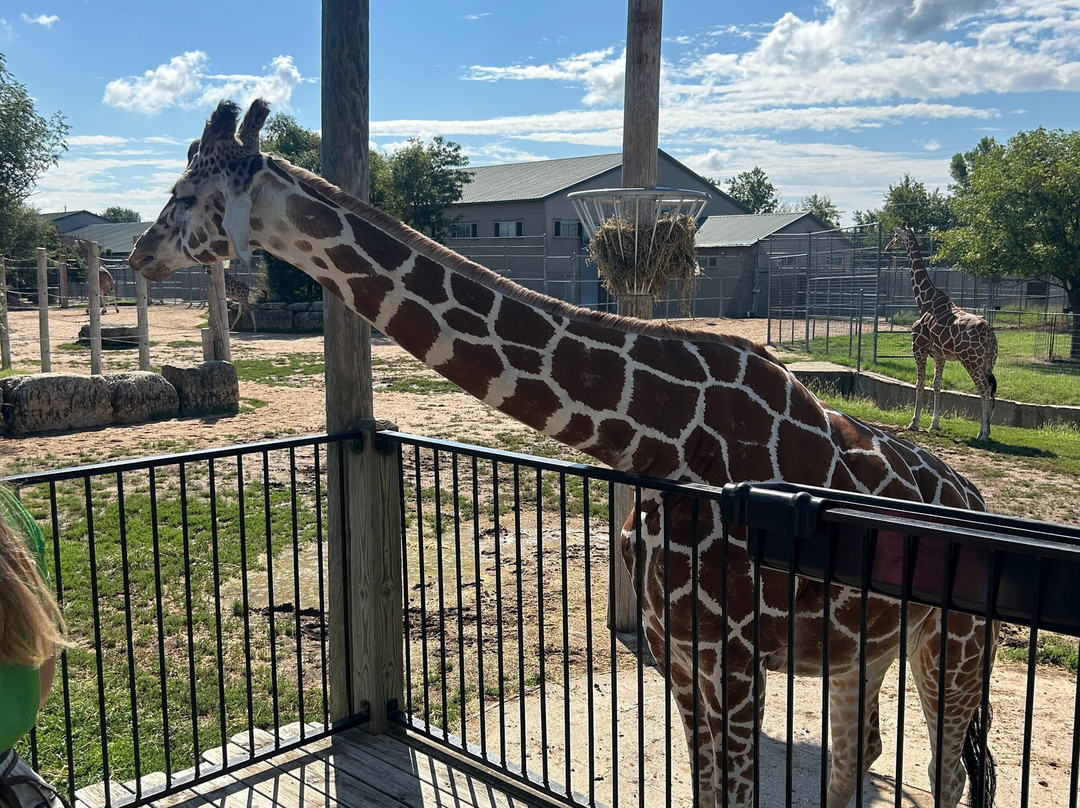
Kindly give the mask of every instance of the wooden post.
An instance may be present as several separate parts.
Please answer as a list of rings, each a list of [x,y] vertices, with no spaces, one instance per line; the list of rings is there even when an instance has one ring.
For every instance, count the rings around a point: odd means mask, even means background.
[[[100,268],[99,247],[98,242],[89,242],[88,254],[87,284],[88,292],[89,334],[91,358],[91,375],[102,375],[101,307],[99,275]]]
[[[622,183],[624,188],[654,188],[657,182],[658,124],[662,10],[662,0],[629,0],[628,9],[624,102],[622,166]],[[613,610],[609,617],[609,628],[618,631],[633,631],[638,623],[637,598],[629,575],[622,564],[617,562],[612,572],[614,583]],[[652,320],[653,298],[648,295],[631,295],[617,298],[617,314]],[[627,486],[617,486],[615,497],[616,519],[632,513],[635,497],[634,490]],[[621,555],[616,551],[614,560],[619,561]]]
[[[231,361],[231,344],[228,329],[228,320],[227,301],[225,297],[224,264],[221,260],[212,266],[206,292],[208,301],[209,327],[204,333],[203,342],[203,355],[205,361]]]
[[[327,431],[331,433],[360,428],[368,430],[361,445],[352,441],[330,449],[328,456],[327,517],[330,598],[331,706],[333,720],[366,712],[368,731],[381,732],[389,727],[388,712],[403,705],[403,633],[397,452],[378,453],[372,429],[373,403],[370,346],[370,326],[324,289],[324,337]],[[326,179],[362,200],[367,200],[369,0],[322,0],[322,173]]]
[[[67,255],[60,255],[58,259],[59,268],[58,287],[59,304],[61,309],[67,309],[69,305],[68,274],[67,259]]]
[[[11,369],[10,336],[8,314],[5,258],[0,256],[0,369]]]
[[[47,267],[47,250],[40,246],[37,250],[37,272],[39,323],[39,339],[41,359],[41,372],[51,372],[51,351],[48,302]]]
[[[150,371],[149,335],[148,308],[149,302],[149,282],[140,272],[135,272],[135,282],[137,306],[137,319],[139,366],[141,371]],[[133,242],[138,241],[138,236],[133,236]]]

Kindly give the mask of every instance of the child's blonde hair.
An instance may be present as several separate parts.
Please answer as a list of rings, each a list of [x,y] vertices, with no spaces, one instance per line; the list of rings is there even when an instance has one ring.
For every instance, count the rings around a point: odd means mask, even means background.
[[[42,577],[37,560],[27,545],[26,539],[14,531],[0,514],[0,664],[39,666],[55,654],[58,646],[65,645],[66,625],[51,588]]]

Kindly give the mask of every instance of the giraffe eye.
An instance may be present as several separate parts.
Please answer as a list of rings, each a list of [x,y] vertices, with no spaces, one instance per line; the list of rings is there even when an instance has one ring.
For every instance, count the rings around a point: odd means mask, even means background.
[[[189,209],[195,204],[196,200],[196,196],[186,196],[184,197],[180,197],[178,201],[182,204],[185,209]]]

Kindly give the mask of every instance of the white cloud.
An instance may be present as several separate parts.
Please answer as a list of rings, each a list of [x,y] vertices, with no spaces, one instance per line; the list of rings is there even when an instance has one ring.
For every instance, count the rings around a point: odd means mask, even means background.
[[[86,148],[116,147],[124,145],[128,142],[128,138],[119,136],[105,135],[77,135],[67,137],[66,140],[69,149]]]
[[[59,21],[59,16],[42,14],[34,16],[23,13],[21,16],[23,23],[40,25],[46,28],[50,28],[55,23]]]
[[[303,80],[290,55],[275,56],[264,75],[233,74],[217,75],[208,73],[209,56],[203,51],[191,51],[174,57],[167,63],[146,71],[141,77],[117,79],[108,83],[103,99],[105,104],[130,111],[153,114],[170,107],[193,108],[204,107],[225,98],[230,98],[245,106],[256,97],[262,97],[276,106],[287,109],[293,90]]]
[[[483,12],[481,13],[475,13],[462,15],[462,18],[469,21],[474,21],[482,19],[492,15],[492,12]]]

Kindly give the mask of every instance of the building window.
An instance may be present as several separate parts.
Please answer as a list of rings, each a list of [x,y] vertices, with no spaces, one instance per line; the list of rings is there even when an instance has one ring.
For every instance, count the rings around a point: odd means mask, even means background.
[[[703,268],[715,268],[717,265],[717,256],[699,256],[698,259],[699,266]]]
[[[450,238],[476,238],[478,234],[478,226],[476,222],[456,222],[450,225]]]
[[[554,237],[581,238],[581,222],[574,220],[554,220]]]
[[[522,237],[523,233],[523,221],[496,221],[494,224],[493,236],[500,238]]]

